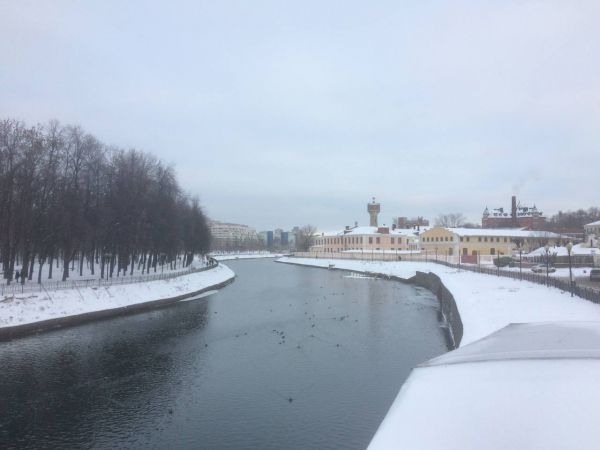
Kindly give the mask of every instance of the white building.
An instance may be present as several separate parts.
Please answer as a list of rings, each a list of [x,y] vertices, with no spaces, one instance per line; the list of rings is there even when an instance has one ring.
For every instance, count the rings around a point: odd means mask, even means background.
[[[591,246],[598,246],[598,242],[600,238],[600,221],[597,221],[584,225],[584,227],[586,238],[586,242]]]
[[[246,225],[240,224],[230,223],[215,221],[208,222],[213,241],[212,246],[214,250],[229,250],[250,249],[258,244],[258,236],[256,230]]]

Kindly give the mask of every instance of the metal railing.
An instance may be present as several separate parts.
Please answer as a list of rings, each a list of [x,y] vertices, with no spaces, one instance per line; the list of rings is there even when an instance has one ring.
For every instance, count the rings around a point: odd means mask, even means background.
[[[78,288],[90,288],[117,285],[121,285],[172,279],[180,276],[209,270],[219,265],[218,261],[211,258],[206,265],[202,267],[188,268],[182,270],[163,273],[155,273],[151,274],[113,277],[79,280],[54,281],[38,283],[30,282],[23,284],[18,283],[7,285],[4,284],[0,285],[0,297],[4,297],[18,294],[60,290]]]
[[[481,273],[489,275],[527,281],[543,285],[554,287],[566,292],[572,293],[577,296],[595,303],[600,304],[600,291],[589,287],[578,285],[574,281],[572,285],[569,280],[564,280],[559,278],[536,273],[526,272],[509,271],[498,268],[475,266],[461,264],[447,263],[444,261],[437,261],[437,263],[443,265],[461,270],[465,270],[477,273]]]
[[[409,253],[404,252],[400,254],[375,252],[354,253],[304,252],[298,252],[293,255],[299,257],[325,259],[337,259],[371,261],[403,261],[428,262],[435,263],[462,270],[520,280],[524,280],[543,285],[551,286],[573,294],[579,297],[590,301],[594,303],[600,304],[600,289],[596,289],[580,285],[555,277],[523,271],[522,272],[505,270],[495,267],[487,267],[480,265],[457,264],[458,259],[456,256],[439,254]]]

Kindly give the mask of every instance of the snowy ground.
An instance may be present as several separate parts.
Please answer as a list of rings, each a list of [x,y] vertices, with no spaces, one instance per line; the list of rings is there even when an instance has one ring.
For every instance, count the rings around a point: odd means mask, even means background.
[[[233,254],[213,255],[214,259],[221,261],[231,260],[238,259],[249,259],[270,258],[274,258],[281,257],[283,254],[265,253],[239,253],[237,254]]]
[[[17,295],[0,300],[0,328],[36,322],[51,319],[110,309],[162,299],[174,297],[190,292],[198,291],[226,281],[234,277],[234,272],[225,265],[221,264],[213,269],[182,276],[173,279],[130,284],[60,290],[41,293]]]
[[[412,277],[418,271],[435,273],[441,278],[445,286],[452,292],[460,313],[464,329],[461,345],[465,345],[484,337],[497,330],[511,323],[559,321],[577,320],[582,321],[600,321],[600,306],[576,297],[571,298],[569,294],[556,289],[528,282],[458,270],[433,263],[417,262],[388,262],[300,258],[282,257],[278,261],[326,268],[333,263],[336,268],[379,273],[407,278]]]
[[[79,264],[79,260],[75,260],[69,271],[68,281],[72,281],[100,279],[101,269],[99,264],[95,265],[94,275],[92,274],[88,262],[84,260],[82,273],[80,276]],[[152,267],[149,273],[142,273],[143,268],[134,263],[133,274],[129,269],[124,277],[134,276],[136,277],[144,275],[152,276],[158,273],[170,273],[179,272],[186,269],[182,266],[182,262],[178,261],[177,265],[170,269],[170,264],[160,265],[156,266],[156,272]],[[52,272],[53,278],[49,280],[49,264],[44,264],[42,268],[42,283],[50,283],[62,280],[63,270],[62,261],[54,262]],[[34,266],[33,276],[31,281],[26,281],[26,284],[37,283],[39,267],[37,261]],[[196,256],[193,261],[191,267],[195,268],[205,266],[205,261],[200,257]],[[123,277],[122,272],[118,274],[116,267],[112,278]],[[20,264],[16,264],[14,270],[20,272],[22,268]],[[0,276],[0,284],[6,284],[6,279]],[[12,284],[16,283],[13,279]]]

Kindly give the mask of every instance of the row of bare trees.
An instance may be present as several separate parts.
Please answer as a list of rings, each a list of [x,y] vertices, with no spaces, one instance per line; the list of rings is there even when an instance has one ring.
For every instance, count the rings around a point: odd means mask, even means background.
[[[31,127],[17,120],[0,120],[0,258],[4,278],[9,282],[13,278],[16,262],[22,267],[22,282],[33,277],[36,263],[38,282],[41,282],[43,264],[49,264],[48,274],[51,279],[53,262],[61,261],[63,282],[69,275],[69,267],[76,258],[81,276],[85,265],[92,275],[100,271],[100,277],[111,277],[114,272],[133,273],[135,263],[140,270],[148,272],[159,264],[181,260],[184,265],[190,265],[195,254],[208,252],[210,235],[205,218],[197,199],[188,197],[181,191],[172,168],[167,167],[151,155],[135,150],[124,150],[107,146],[78,126],[63,126],[56,121]]]

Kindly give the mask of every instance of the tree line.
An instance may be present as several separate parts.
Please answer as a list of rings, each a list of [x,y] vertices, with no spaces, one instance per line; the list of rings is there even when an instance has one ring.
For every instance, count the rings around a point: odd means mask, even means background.
[[[69,270],[78,259],[80,276],[86,264],[91,274],[100,273],[101,278],[133,272],[135,265],[146,274],[161,264],[191,264],[195,254],[208,252],[210,243],[210,232],[197,198],[191,198],[181,190],[173,170],[151,155],[134,149],[128,150],[107,146],[78,126],[64,125],[52,120],[46,125],[28,126],[19,120],[5,119],[0,121],[0,258],[4,278],[9,282],[13,279],[16,262],[21,264],[23,276],[21,281],[32,280],[37,263],[37,281],[41,283],[44,264],[49,264],[47,277],[52,278],[52,264],[60,261],[63,281],[69,277]]]

